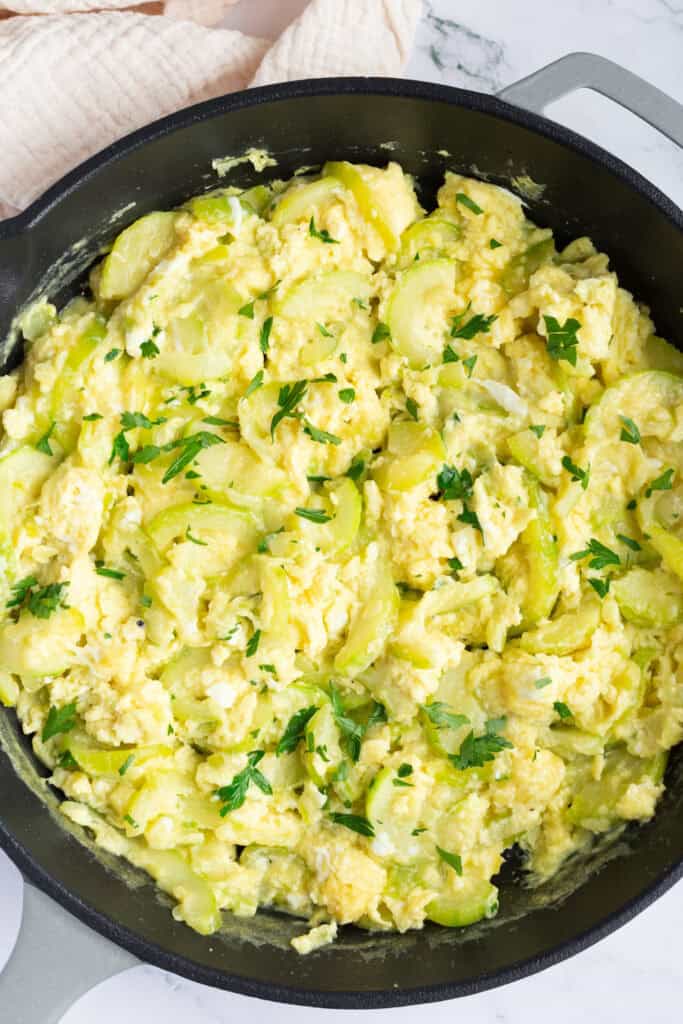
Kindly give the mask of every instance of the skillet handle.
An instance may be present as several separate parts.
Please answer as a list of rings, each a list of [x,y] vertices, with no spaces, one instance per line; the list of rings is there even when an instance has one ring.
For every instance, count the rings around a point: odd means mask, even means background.
[[[498,98],[541,115],[546,106],[557,99],[580,88],[589,88],[602,94],[638,116],[683,148],[683,105],[643,79],[606,58],[591,53],[578,52],[567,55],[498,92]]]
[[[30,883],[25,882],[22,926],[15,948],[0,978],[1,1019],[16,1024],[57,1024],[78,998],[104,980],[138,963],[134,957],[84,925]]]

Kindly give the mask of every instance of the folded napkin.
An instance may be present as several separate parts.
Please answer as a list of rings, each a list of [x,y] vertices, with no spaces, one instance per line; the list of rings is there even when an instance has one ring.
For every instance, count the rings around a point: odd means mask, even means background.
[[[215,26],[234,0],[166,0],[162,3],[131,3],[123,0],[0,0],[0,154],[0,219],[21,210],[72,167],[126,133],[175,110],[227,92],[277,81],[332,75],[395,75],[401,72],[411,47],[422,0],[313,0],[275,42]]]

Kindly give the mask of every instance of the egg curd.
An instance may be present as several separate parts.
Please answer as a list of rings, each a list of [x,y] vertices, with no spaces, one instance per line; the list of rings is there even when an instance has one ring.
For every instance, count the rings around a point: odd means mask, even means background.
[[[527,221],[521,201],[502,189],[447,172],[434,212],[424,215],[410,179],[395,162],[385,169],[333,162],[317,177],[195,197],[179,211],[149,213],[124,230],[91,276],[92,297],[74,299],[59,314],[45,302],[23,318],[28,352],[21,370],[1,379],[0,520],[3,566],[0,695],[16,712],[65,800],[61,810],[105,847],[147,871],[175,902],[174,916],[205,935],[220,927],[222,910],[248,917],[265,905],[308,919],[313,930],[293,942],[302,953],[333,939],[338,923],[386,930],[466,925],[497,913],[496,877],[506,848],[522,848],[531,880],[547,877],[595,836],[654,814],[669,750],[683,736],[683,476],[683,358],[667,344],[586,237],[557,251],[551,231]]]

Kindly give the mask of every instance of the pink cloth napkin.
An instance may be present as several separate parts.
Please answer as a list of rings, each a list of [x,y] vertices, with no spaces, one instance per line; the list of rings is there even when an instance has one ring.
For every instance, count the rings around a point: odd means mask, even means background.
[[[121,136],[157,118],[198,101],[254,85],[294,79],[330,75],[395,75],[400,73],[409,55],[422,0],[312,0],[300,16],[273,42],[215,26],[234,0],[167,0],[161,3],[131,3],[126,0],[105,0],[107,11],[93,0],[0,0],[0,219],[21,210],[72,167]]]

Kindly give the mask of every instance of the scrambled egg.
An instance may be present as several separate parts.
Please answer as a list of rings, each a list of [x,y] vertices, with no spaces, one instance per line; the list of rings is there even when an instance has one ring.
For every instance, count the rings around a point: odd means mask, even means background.
[[[74,299],[60,313],[45,303],[24,319],[28,348],[23,368],[1,381],[0,538],[3,619],[0,625],[0,699],[16,710],[65,799],[63,814],[91,830],[99,843],[149,872],[176,901],[175,916],[205,935],[219,928],[223,909],[248,917],[264,904],[310,920],[312,930],[293,944],[304,954],[333,939],[339,923],[405,931],[430,920],[453,928],[496,914],[496,875],[507,847],[520,846],[533,876],[547,877],[594,836],[651,816],[662,791],[667,751],[683,737],[683,477],[683,356],[653,333],[653,325],[585,237],[557,251],[551,232],[527,221],[521,202],[503,189],[448,173],[435,210],[425,216],[409,178],[396,163],[382,169],[336,162],[317,177],[194,198],[178,211],[150,213],[126,229],[91,276],[91,297]]]

